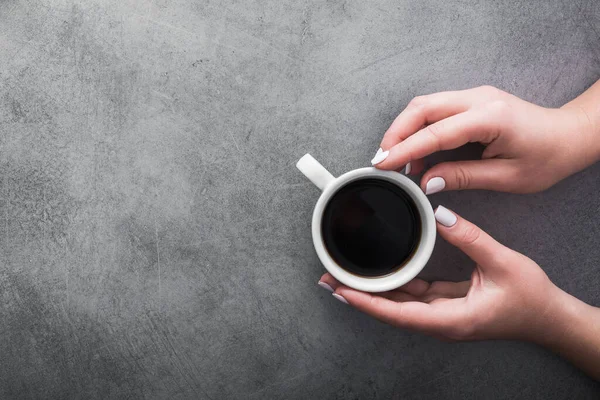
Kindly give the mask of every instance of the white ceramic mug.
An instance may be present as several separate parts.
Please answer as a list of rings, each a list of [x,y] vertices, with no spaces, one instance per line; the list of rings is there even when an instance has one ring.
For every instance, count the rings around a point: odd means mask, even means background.
[[[337,178],[330,173],[315,159],[310,154],[306,154],[296,164],[297,168],[320,189],[322,193],[315,206],[312,219],[312,234],[314,246],[321,261],[327,270],[339,281],[343,284],[358,290],[370,292],[379,292],[391,290],[400,287],[414,278],[424,267],[428,261],[433,250],[436,238],[436,225],[433,211],[430,202],[420,188],[408,178],[397,172],[380,170],[372,167],[357,169],[346,173]],[[323,242],[321,225],[324,211],[329,199],[341,188],[351,182],[367,178],[373,178],[385,180],[398,186],[411,197],[417,207],[421,225],[421,234],[416,251],[405,265],[393,273],[379,277],[373,277],[359,276],[349,272],[337,264],[329,254]]]

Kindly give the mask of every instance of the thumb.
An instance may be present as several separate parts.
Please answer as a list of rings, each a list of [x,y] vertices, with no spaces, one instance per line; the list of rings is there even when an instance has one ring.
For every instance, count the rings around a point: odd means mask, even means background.
[[[506,264],[511,257],[512,251],[498,242],[477,226],[466,220],[441,205],[435,211],[435,217],[437,221],[438,231],[443,238],[453,245],[457,247],[466,254],[484,270]]]
[[[514,185],[513,172],[509,160],[503,159],[485,159],[479,160],[448,162],[441,163],[433,167],[424,174],[421,181],[421,187],[426,194],[432,194],[444,190],[483,189],[510,192]]]

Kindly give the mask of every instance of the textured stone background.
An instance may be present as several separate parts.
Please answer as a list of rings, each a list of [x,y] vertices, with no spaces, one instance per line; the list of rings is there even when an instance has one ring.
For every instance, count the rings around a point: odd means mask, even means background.
[[[293,167],[297,158],[309,151],[335,174],[367,165],[389,123],[414,95],[491,84],[545,106],[559,106],[600,78],[600,2],[593,0],[531,1],[393,0],[362,1],[22,0],[2,0],[0,8],[0,398],[306,399],[310,398],[597,399],[600,386],[557,357],[533,345],[509,342],[450,344],[385,326],[332,299],[316,282],[323,270],[312,248],[308,221],[319,192]],[[486,192],[450,193],[431,196],[433,205],[442,203],[481,225],[502,242],[536,259],[559,286],[600,307],[599,164],[538,195],[521,196]],[[424,278],[462,279],[468,276],[473,264],[440,239]],[[440,157],[461,157],[478,149],[469,149]]]

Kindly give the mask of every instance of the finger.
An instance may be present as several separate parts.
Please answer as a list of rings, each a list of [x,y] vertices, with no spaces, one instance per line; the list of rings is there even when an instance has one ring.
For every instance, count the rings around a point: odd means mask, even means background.
[[[466,90],[464,91],[450,91],[437,93],[414,98],[400,114],[395,119],[384,135],[380,147],[385,150],[390,148],[414,133],[426,125],[465,111],[472,106],[474,99],[474,95],[472,90]]]
[[[373,159],[379,169],[392,170],[407,163],[427,156],[438,151],[454,149],[470,142],[481,142],[490,143],[498,137],[500,123],[493,113],[487,111],[488,106],[474,109],[452,116],[428,126],[390,148],[384,158],[380,157]]]
[[[442,298],[457,298],[466,296],[470,287],[471,282],[469,281],[458,282],[436,281],[432,282],[431,284],[421,279],[415,278],[405,285],[394,291],[409,294],[415,300],[427,302]],[[394,298],[393,295],[387,298]]]
[[[425,294],[420,297],[420,300],[428,303],[440,299],[448,299],[465,297],[470,289],[471,283],[470,281],[455,282],[441,281],[436,281],[431,283],[430,287]]]
[[[447,162],[439,164],[433,167],[425,173],[421,180],[421,188],[427,194],[432,194],[441,191],[473,189],[478,189],[504,191],[511,191],[514,187],[516,171],[513,165],[513,160],[501,159],[485,159],[483,160],[478,160],[451,162]]]
[[[443,206],[439,206],[435,212],[435,217],[437,221],[438,232],[447,241],[461,250],[480,266],[483,270],[492,268],[509,263],[512,258],[512,254],[510,250],[495,240],[490,236],[475,225],[457,215]]]
[[[327,273],[326,273],[319,279],[318,284],[319,286],[331,292],[332,292],[338,287],[342,284],[336,280],[331,274]]]
[[[406,175],[417,175],[423,171],[425,165],[424,160],[425,159],[418,159],[412,161],[408,163],[407,164],[405,172]]]
[[[410,294],[414,296],[421,296],[425,294],[430,287],[430,283],[419,278],[415,278],[410,281],[396,290]]]
[[[421,296],[414,296],[410,294],[404,292],[398,291],[393,291],[378,293],[378,295],[397,302],[404,302],[415,301],[427,303],[431,303],[430,304],[441,301],[456,298],[465,297],[468,291],[470,284],[469,284],[464,291],[462,287],[458,287],[454,290],[444,293],[428,292]]]
[[[408,283],[395,290],[379,293],[379,295],[391,300],[404,302],[409,301],[421,301],[430,302],[437,299],[444,298],[452,298],[465,297],[470,287],[471,281],[455,282],[436,281],[431,284],[419,278],[415,278]],[[334,278],[329,273],[325,273],[319,281],[319,286],[332,291],[343,285]]]
[[[435,305],[419,302],[396,302],[380,296],[354,290],[341,285],[336,291],[337,295],[341,296],[352,306],[382,321],[396,326],[428,332],[444,332],[467,322],[468,315],[464,306],[465,299],[452,299]]]
[[[385,151],[408,137],[424,126],[466,111],[474,106],[495,100],[504,97],[506,93],[503,93],[497,89],[489,86],[481,86],[479,87],[465,90],[441,92],[414,98],[402,112],[398,116],[387,130],[381,143],[381,146]]]
[[[390,291],[386,292],[383,292],[377,293],[377,295],[396,302],[422,301],[417,297],[412,295],[404,292],[396,291]]]
[[[411,295],[405,292],[393,291],[389,291],[387,292],[383,292],[377,293],[381,296],[389,299],[395,301],[418,301],[417,297]],[[318,285],[327,290],[331,292],[335,291],[339,287],[343,286],[340,282],[335,279],[331,274],[327,273],[319,279]],[[423,281],[428,287],[429,287],[429,284]]]

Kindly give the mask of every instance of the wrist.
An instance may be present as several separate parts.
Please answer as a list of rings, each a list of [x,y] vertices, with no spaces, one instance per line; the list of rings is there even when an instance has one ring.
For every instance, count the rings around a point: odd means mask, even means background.
[[[554,307],[553,318],[546,318],[546,325],[545,334],[540,334],[535,342],[549,349],[566,358],[595,379],[600,380],[600,309],[589,305],[560,290],[551,306]]]
[[[532,341],[542,346],[556,350],[560,350],[561,346],[565,343],[573,339],[580,327],[585,324],[594,308],[567,293],[554,285],[550,293],[547,311],[543,316],[539,331],[536,336]]]
[[[594,105],[580,104],[577,99],[564,105],[560,110],[565,112],[568,116],[569,124],[570,128],[565,133],[573,137],[579,138],[580,146],[580,152],[586,166],[590,165],[596,162],[600,161],[600,107]]]

